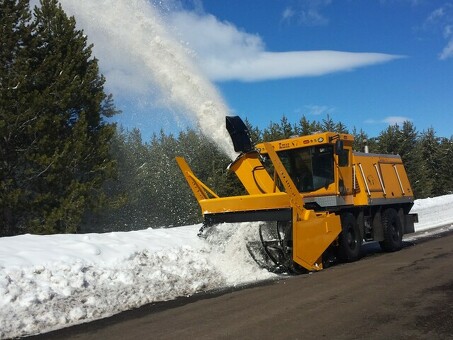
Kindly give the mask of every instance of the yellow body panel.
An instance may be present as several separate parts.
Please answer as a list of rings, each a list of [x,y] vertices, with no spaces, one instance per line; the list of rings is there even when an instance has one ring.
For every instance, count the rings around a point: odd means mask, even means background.
[[[240,211],[252,211],[259,210],[280,209],[289,208],[291,207],[289,199],[287,194],[283,192],[278,193],[265,194],[253,195],[247,195],[227,197],[223,197],[216,199],[204,199],[199,201],[200,206],[203,214],[222,213]]]
[[[357,187],[355,188],[354,201],[354,205],[358,206],[369,205],[378,202],[385,205],[385,200],[389,202],[394,201],[409,202],[413,201],[413,194],[408,177],[400,156],[396,155],[389,155],[353,153],[353,161]]]
[[[194,195],[198,202],[205,199],[209,199],[210,197],[219,198],[217,194],[216,194],[196,177],[186,162],[182,157],[176,157],[176,160],[185,178],[194,194]]]
[[[332,140],[340,139],[346,143],[350,142],[352,146],[353,136],[348,134],[339,134],[331,132],[325,132],[306,136],[297,137],[270,142],[267,142],[273,147],[276,152],[284,150],[296,149],[310,146],[332,144]],[[267,153],[263,143],[256,144],[256,149],[261,153]]]
[[[293,240],[295,240],[293,244],[293,260],[303,267],[311,271],[317,271],[323,269],[322,264],[322,255],[327,248],[336,240],[341,231],[341,223],[340,216],[329,213],[316,213],[311,210],[307,210],[306,220],[299,219],[299,212],[293,209]]]
[[[275,181],[270,176],[259,159],[259,152],[250,152],[245,154],[230,165],[230,170],[236,173],[245,188],[250,195],[272,193],[280,191],[276,188]]]

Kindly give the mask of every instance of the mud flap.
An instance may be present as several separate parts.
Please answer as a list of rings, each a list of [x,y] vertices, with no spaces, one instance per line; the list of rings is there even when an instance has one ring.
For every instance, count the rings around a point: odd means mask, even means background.
[[[317,271],[323,269],[322,264],[322,255],[327,248],[332,244],[341,232],[341,221],[339,215],[325,213],[317,214],[312,211],[308,211],[311,216],[305,216],[301,218],[300,213],[294,209],[293,224],[293,261],[310,271]]]

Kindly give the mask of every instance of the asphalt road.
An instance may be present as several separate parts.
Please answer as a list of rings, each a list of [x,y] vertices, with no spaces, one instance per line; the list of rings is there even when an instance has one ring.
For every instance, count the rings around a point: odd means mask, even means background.
[[[373,244],[366,251],[367,255],[359,261],[335,266],[316,273],[297,276],[238,289],[208,294],[145,306],[136,310],[119,314],[113,317],[41,335],[35,338],[57,339],[322,339],[453,339],[453,233],[416,244],[407,244],[403,250],[395,253],[381,254]]]

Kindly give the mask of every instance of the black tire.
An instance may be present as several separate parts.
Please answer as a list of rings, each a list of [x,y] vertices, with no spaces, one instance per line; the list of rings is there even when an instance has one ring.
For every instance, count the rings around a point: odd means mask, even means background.
[[[339,258],[343,261],[347,262],[351,262],[355,261],[359,259],[362,242],[360,231],[355,218],[352,213],[343,213],[341,216],[342,231],[339,238]]]
[[[382,215],[382,224],[384,237],[384,241],[379,242],[381,247],[383,251],[391,252],[399,250],[402,248],[402,244],[403,230],[401,221],[396,210],[392,208],[389,208],[384,211]]]

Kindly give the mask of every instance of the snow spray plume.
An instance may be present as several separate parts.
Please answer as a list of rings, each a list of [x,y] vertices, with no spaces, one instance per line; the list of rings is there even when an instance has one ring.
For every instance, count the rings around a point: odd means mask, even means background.
[[[146,0],[60,0],[67,14],[74,15],[79,26],[87,33],[89,38],[94,44],[94,51],[107,78],[107,83],[121,90],[131,90],[142,91],[145,87],[158,86],[160,99],[168,107],[184,113],[190,121],[195,121],[203,133],[209,138],[232,160],[236,157],[233,146],[225,126],[225,118],[228,108],[214,86],[197,68],[187,49],[172,36],[166,28],[159,11]]]

